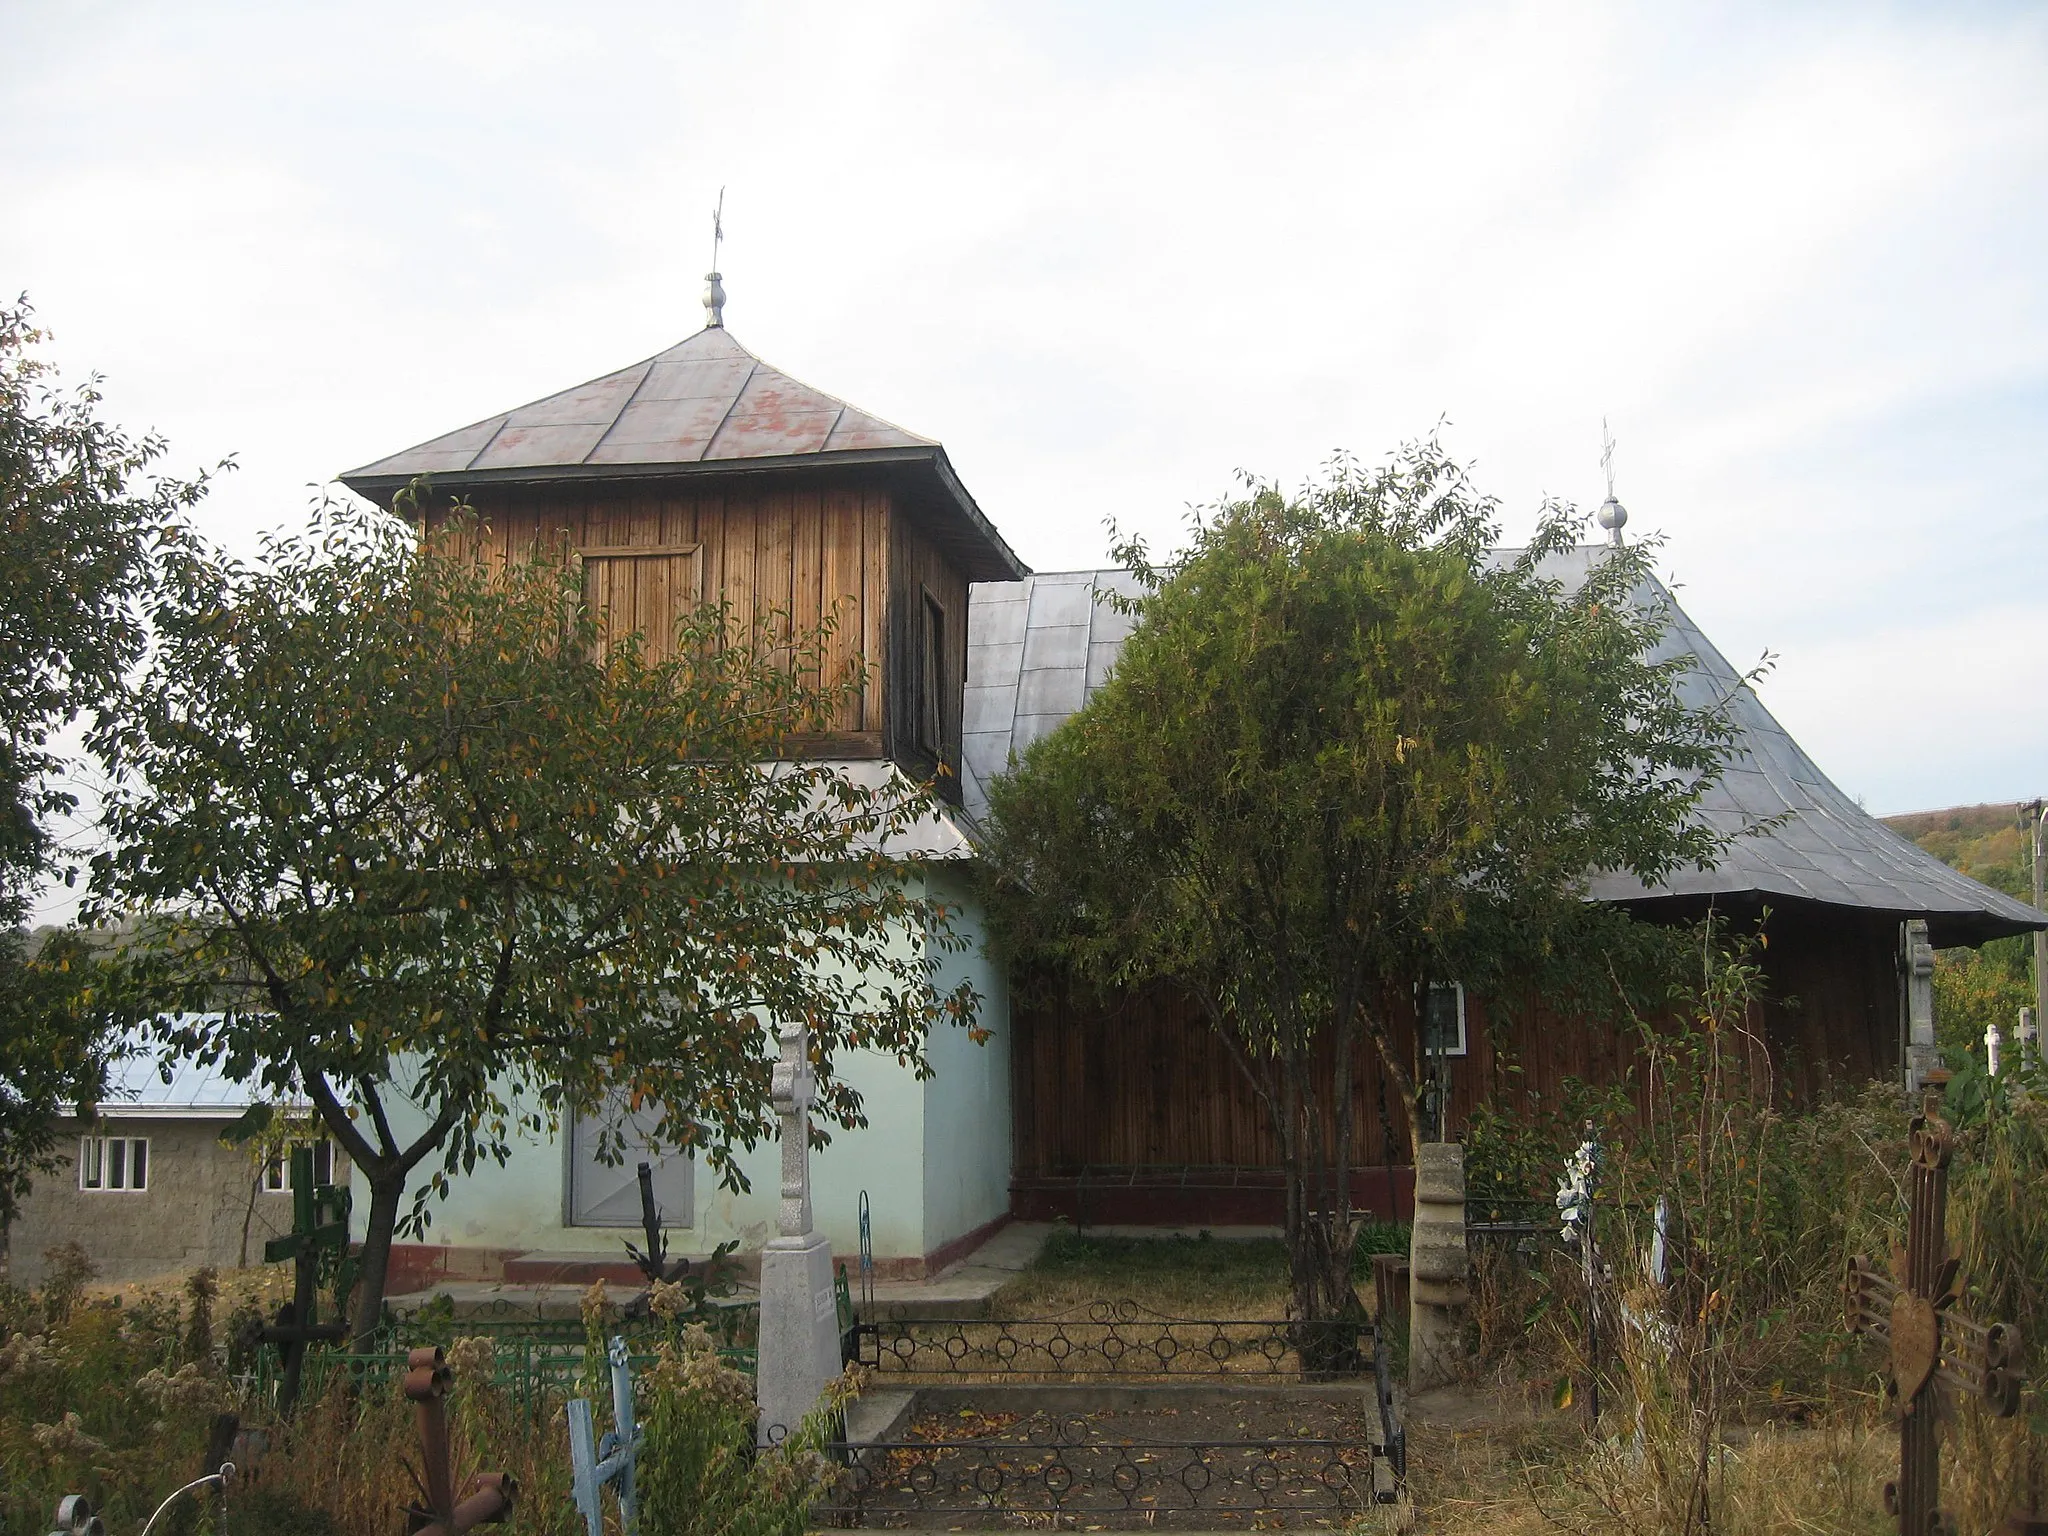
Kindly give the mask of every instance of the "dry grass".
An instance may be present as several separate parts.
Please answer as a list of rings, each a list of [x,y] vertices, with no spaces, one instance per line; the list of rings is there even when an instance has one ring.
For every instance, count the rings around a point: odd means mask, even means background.
[[[1376,1513],[1358,1524],[1359,1531],[1414,1532],[1421,1536],[1530,1536],[1567,1530],[1595,1536],[1644,1536],[1669,1528],[1650,1502],[1639,1455],[1627,1434],[1594,1443],[1568,1415],[1505,1413],[1494,1422],[1448,1422],[1418,1415],[1409,1429],[1411,1506]],[[1802,1429],[1771,1426],[1730,1436],[1717,1457],[1713,1530],[1725,1536],[1879,1536],[1896,1528],[1880,1507],[1881,1487],[1892,1471],[1897,1444],[1887,1428],[1849,1415]]]

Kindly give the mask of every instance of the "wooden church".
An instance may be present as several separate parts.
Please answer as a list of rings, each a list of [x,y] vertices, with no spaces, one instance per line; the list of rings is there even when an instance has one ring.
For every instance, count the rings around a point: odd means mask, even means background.
[[[864,662],[869,684],[827,734],[800,745],[822,759],[934,781],[953,809],[925,876],[964,912],[971,953],[945,963],[980,990],[993,1043],[977,1048],[958,1030],[932,1043],[933,1078],[918,1083],[888,1061],[850,1063],[874,1123],[836,1138],[814,1164],[818,1221],[841,1253],[855,1250],[864,1194],[883,1271],[917,1275],[960,1255],[1010,1217],[1214,1224],[1278,1219],[1278,1179],[1271,1137],[1219,1046],[1187,1008],[1162,995],[1080,1003],[1042,986],[1013,1002],[1005,961],[988,944],[965,872],[987,783],[1031,743],[1080,709],[1113,665],[1130,622],[1107,601],[1128,579],[1118,571],[1029,574],[965,488],[941,446],[802,383],[749,353],[723,326],[723,285],[711,275],[703,330],[649,359],[382,458],[341,478],[382,506],[422,478],[439,504],[460,495],[482,516],[489,558],[540,545],[572,549],[601,622],[663,644],[679,614],[718,595],[740,626],[773,609],[805,627],[836,615],[839,656]],[[1607,881],[1591,892],[1650,918],[1773,911],[1771,1041],[1811,1089],[1893,1073],[1901,1056],[1899,925],[1920,917],[1946,945],[2048,926],[2041,914],[1948,869],[1865,814],[1818,770],[1672,601],[1667,649],[1692,656],[1690,685],[1704,698],[1737,692],[1741,750],[1703,812],[1728,827],[1770,821],[1716,869],[1686,872],[1654,890]],[[597,1164],[574,1125],[458,1182],[428,1242],[394,1252],[394,1290],[456,1278],[584,1278],[620,1267],[619,1229],[638,1220],[625,1173]],[[1452,1130],[1477,1101],[1500,1095],[1510,1059],[1520,1084],[1554,1096],[1567,1076],[1610,1078],[1627,1068],[1617,1037],[1526,1011],[1512,1033],[1455,987],[1443,998]],[[706,1251],[730,1237],[751,1250],[773,1232],[774,1151],[762,1148],[746,1166],[754,1188],[743,1196],[700,1185],[685,1159],[659,1169],[660,1201],[682,1249]],[[1353,1085],[1366,1151],[1353,1193],[1360,1207],[1404,1215],[1408,1150],[1372,1060]]]
[[[754,356],[725,329],[723,282],[708,278],[705,328],[658,355],[370,463],[340,477],[349,488],[385,507],[418,480],[430,510],[461,497],[478,513],[484,558],[565,546],[580,561],[586,595],[607,631],[638,630],[658,652],[679,619],[706,598],[724,598],[736,628],[778,612],[802,630],[834,618],[834,662],[859,658],[868,682],[829,731],[798,746],[857,775],[899,771],[958,805],[971,587],[1022,579],[1026,570],[977,506],[940,445],[821,392]],[[851,1252],[863,1191],[871,1198],[875,1247],[889,1269],[922,1273],[1008,1217],[1008,1060],[954,1030],[930,1043],[936,1077],[921,1084],[886,1059],[850,1063],[847,1078],[868,1100],[871,1126],[838,1134],[814,1171],[820,1226]],[[608,1167],[595,1157],[592,1128],[572,1123],[557,1140],[521,1142],[505,1169],[480,1169],[461,1181],[436,1218],[431,1241],[394,1249],[394,1291],[448,1279],[550,1279],[623,1271],[619,1229],[638,1226],[636,1159]],[[753,1189],[741,1196],[713,1187],[681,1156],[657,1160],[657,1197],[680,1250],[708,1251],[729,1238],[752,1250],[774,1231],[775,1149],[742,1160]],[[970,954],[943,957],[946,984],[971,979],[1000,1029],[1007,991],[982,939],[961,864],[972,848],[958,813],[917,842],[929,883],[964,910]]]

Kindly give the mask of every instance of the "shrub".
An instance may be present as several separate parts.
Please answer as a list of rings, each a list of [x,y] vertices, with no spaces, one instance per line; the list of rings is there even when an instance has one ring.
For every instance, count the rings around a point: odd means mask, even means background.
[[[639,1464],[640,1529],[644,1536],[802,1536],[811,1511],[829,1492],[837,1469],[825,1456],[825,1447],[835,1438],[844,1402],[857,1388],[851,1375],[835,1383],[820,1406],[778,1445],[757,1452],[752,1382],[720,1361],[709,1331],[692,1327],[677,1341],[662,1344],[660,1362],[649,1375],[645,1441]]]

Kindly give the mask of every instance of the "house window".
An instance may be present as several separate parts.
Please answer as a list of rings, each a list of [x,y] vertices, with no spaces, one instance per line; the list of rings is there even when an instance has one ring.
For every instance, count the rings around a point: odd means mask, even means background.
[[[1467,1045],[1464,990],[1460,982],[1431,983],[1425,991],[1422,1022],[1424,1055],[1438,1057],[1462,1057],[1467,1055]]]
[[[82,1190],[105,1191],[145,1191],[148,1186],[149,1158],[148,1139],[141,1137],[83,1137],[80,1144],[79,1165],[79,1185]]]
[[[316,1186],[333,1183],[333,1147],[330,1139],[322,1138],[309,1143],[302,1142],[295,1145],[300,1148],[310,1146],[313,1158],[313,1181]],[[281,1192],[289,1189],[289,1153],[274,1157],[265,1168],[264,1187],[266,1191]]]
[[[915,701],[917,746],[936,757],[942,755],[945,737],[946,651],[946,613],[940,603],[928,591],[923,594],[918,676]]]

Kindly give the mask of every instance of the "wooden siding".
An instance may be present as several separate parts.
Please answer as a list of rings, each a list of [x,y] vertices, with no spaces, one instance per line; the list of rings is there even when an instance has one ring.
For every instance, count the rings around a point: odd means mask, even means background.
[[[1275,1144],[1255,1093],[1191,1001],[1163,989],[1095,1002],[1055,983],[1022,978],[1012,992],[1013,1172],[1019,1188],[1037,1189],[1109,1170],[1270,1169],[1277,1165]],[[1771,915],[1765,962],[1767,995],[1757,1012],[1784,1098],[1801,1103],[1893,1073],[1897,1062],[1896,924],[1882,917],[1819,909]],[[1572,1083],[1630,1083],[1637,1052],[1628,1033],[1560,1015],[1530,996],[1511,1006],[1467,995],[1467,1056],[1450,1059],[1452,1135],[1459,1133],[1477,1105],[1561,1107]],[[1367,1048],[1353,1070],[1356,1163],[1366,1168],[1409,1161],[1406,1122],[1375,1050]],[[1411,1020],[1396,1021],[1398,1048],[1407,1055]]]
[[[698,602],[723,598],[730,606],[730,628],[737,637],[778,613],[799,633],[833,619],[826,664],[835,669],[858,659],[868,668],[864,692],[841,710],[831,735],[804,743],[818,753],[870,756],[882,753],[891,668],[880,663],[897,567],[891,561],[892,510],[889,493],[879,486],[818,483],[770,488],[687,488],[627,483],[609,485],[496,487],[474,491],[470,498],[483,524],[482,554],[498,561],[539,550],[575,550],[585,559],[587,597],[602,612],[649,637],[668,632]],[[964,631],[965,580],[954,575],[958,589]],[[650,637],[650,650],[661,654],[664,645]],[[964,646],[957,690],[964,686]]]

